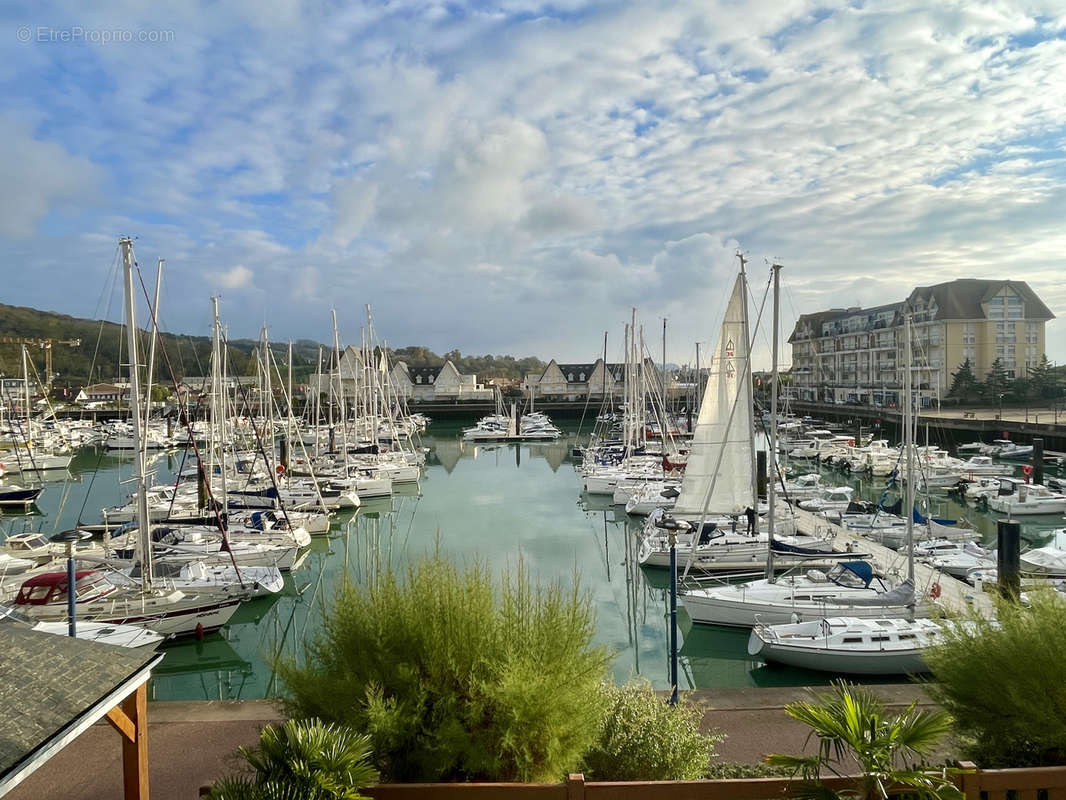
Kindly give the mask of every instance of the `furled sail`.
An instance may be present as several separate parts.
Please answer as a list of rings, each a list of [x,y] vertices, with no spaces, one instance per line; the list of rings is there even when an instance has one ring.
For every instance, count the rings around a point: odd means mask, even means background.
[[[724,318],[718,342],[713,352],[707,387],[700,408],[681,489],[672,513],[676,516],[741,513],[752,504],[753,479],[751,370],[745,327],[745,304],[743,276],[738,276]]]

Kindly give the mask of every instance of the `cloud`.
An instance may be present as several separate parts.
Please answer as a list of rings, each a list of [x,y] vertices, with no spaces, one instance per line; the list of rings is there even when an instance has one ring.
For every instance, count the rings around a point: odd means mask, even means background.
[[[71,306],[97,293],[119,233],[136,234],[142,257],[161,255],[196,281],[241,290],[243,303],[225,308],[232,331],[254,335],[272,298],[286,297],[300,309],[276,324],[289,336],[329,338],[326,305],[355,309],[370,301],[391,343],[576,358],[596,353],[604,329],[617,330],[635,304],[648,319],[667,317],[677,362],[696,340],[713,339],[720,289],[735,270],[735,248],[750,252],[753,288],[763,284],[764,257],[785,264],[783,329],[801,312],[900,299],[915,285],[964,276],[1025,278],[1063,318],[1061,209],[1066,206],[1066,14],[1055,4],[865,4],[759,0],[661,5],[517,2],[484,6],[400,2],[343,7],[286,5],[276,17],[247,2],[136,9],[118,0],[84,8],[71,3],[12,17],[11,24],[112,24],[175,30],[168,46],[51,47],[0,41],[0,162],[8,191],[0,204],[0,251],[7,262],[62,276]],[[169,302],[170,324],[203,330],[206,301],[189,292]],[[6,285],[11,302],[58,302],[20,273]],[[1066,339],[1057,320],[1047,328],[1050,357],[1066,360]]]
[[[217,285],[225,289],[240,289],[250,287],[254,272],[243,265],[237,265],[228,270],[210,273]]]
[[[56,210],[67,209],[74,213],[96,203],[104,177],[103,172],[87,160],[72,155],[56,143],[35,139],[29,125],[0,113],[0,182],[5,188],[0,197],[0,236],[25,237],[33,235],[43,219]]]

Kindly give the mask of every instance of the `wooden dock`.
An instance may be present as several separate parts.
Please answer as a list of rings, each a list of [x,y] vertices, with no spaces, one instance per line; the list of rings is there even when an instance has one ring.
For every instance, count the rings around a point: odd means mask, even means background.
[[[907,572],[907,558],[905,553],[895,551],[864,536],[802,509],[794,508],[797,526],[802,533],[814,535],[834,534],[836,549],[841,549],[849,542],[857,542],[855,549],[859,552],[872,554],[870,560],[882,574],[905,577]],[[932,585],[940,585],[940,597],[935,601],[951,614],[967,614],[974,611],[988,618],[994,617],[994,605],[989,595],[962,581],[916,561],[915,566],[915,592],[929,598]]]

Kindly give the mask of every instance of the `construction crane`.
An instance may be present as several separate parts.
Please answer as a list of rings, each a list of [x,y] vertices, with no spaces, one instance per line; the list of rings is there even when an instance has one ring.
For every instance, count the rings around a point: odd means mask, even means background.
[[[45,378],[46,390],[50,388],[53,380],[52,359],[52,345],[66,345],[74,347],[81,347],[81,338],[65,340],[47,338],[4,336],[0,336],[0,344],[5,343],[36,346],[45,351]]]

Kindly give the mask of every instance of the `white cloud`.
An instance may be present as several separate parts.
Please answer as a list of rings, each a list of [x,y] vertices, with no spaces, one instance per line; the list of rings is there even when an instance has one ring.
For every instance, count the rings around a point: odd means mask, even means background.
[[[35,233],[38,225],[50,212],[64,208],[77,212],[96,203],[104,178],[102,171],[86,160],[72,155],[59,145],[35,138],[28,125],[7,115],[0,115],[0,184],[5,188],[0,195],[0,234],[12,237],[26,237]]]
[[[243,265],[237,265],[227,270],[210,273],[215,283],[220,287],[226,289],[240,289],[250,287],[254,272]]]
[[[667,316],[680,359],[692,340],[712,338],[718,291],[734,269],[737,244],[750,251],[754,287],[766,256],[786,264],[786,329],[795,314],[835,305],[900,300],[912,286],[960,276],[1027,278],[1058,315],[1066,317],[1066,299],[1057,289],[1064,262],[1060,210],[1066,206],[1066,82],[1066,15],[1057,4],[962,3],[824,4],[811,0],[618,4],[514,2],[484,9],[410,1],[379,6],[305,7],[287,2],[276,16],[251,3],[143,9],[124,2],[60,7],[54,15],[103,26],[116,16],[130,26],[174,29],[174,43],[161,47],[45,48],[0,42],[0,111],[24,123],[0,129],[5,186],[21,187],[0,200],[0,237],[45,232],[44,247],[9,240],[4,256],[71,276],[70,285],[95,286],[97,262],[77,272],[58,253],[77,258],[89,236],[105,241],[129,231],[192,274],[261,300],[226,309],[233,329],[254,333],[271,298],[286,297],[300,306],[284,323],[295,336],[321,336],[326,303],[346,308],[373,302],[392,343],[573,358],[594,354],[604,328],[615,330],[635,304],[650,318]],[[173,324],[200,326],[206,300],[188,294],[171,302]],[[1066,360],[1066,337],[1048,327],[1051,357]],[[41,296],[30,281],[13,280],[11,300]],[[93,188],[108,185],[108,208],[93,207]],[[483,303],[479,315],[441,313]]]

